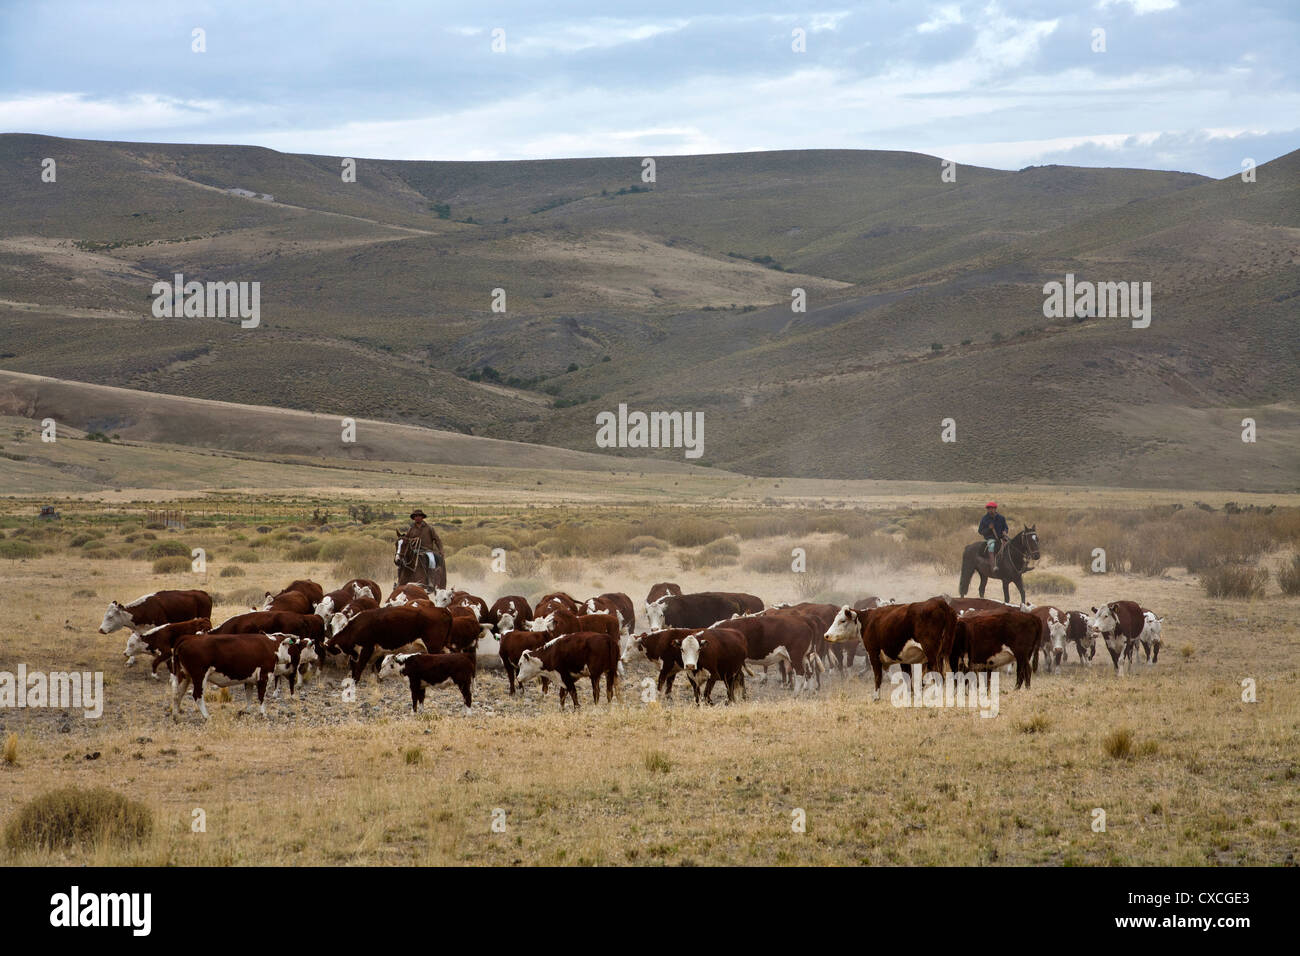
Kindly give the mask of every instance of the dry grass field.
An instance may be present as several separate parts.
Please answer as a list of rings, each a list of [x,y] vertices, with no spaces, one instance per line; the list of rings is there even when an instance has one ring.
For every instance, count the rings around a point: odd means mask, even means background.
[[[103,671],[106,704],[99,720],[60,710],[0,710],[0,829],[26,801],[59,786],[104,786],[144,804],[155,824],[142,841],[53,851],[0,847],[4,863],[195,864],[1289,864],[1300,842],[1300,597],[1279,587],[1300,543],[1300,505],[1288,496],[1268,496],[1264,511],[1225,509],[1222,496],[1184,495],[1154,505],[1146,494],[1091,496],[1040,487],[1025,492],[1012,515],[1038,524],[1045,560],[1027,579],[1032,600],[1073,609],[1127,597],[1166,616],[1160,662],[1116,677],[1103,647],[1090,665],[1075,660],[1018,692],[1004,676],[995,718],[971,709],[896,709],[859,675],[828,677],[819,693],[794,699],[775,683],[750,680],[747,702],[697,709],[679,680],[674,701],[644,702],[639,681],[654,672],[643,662],[629,668],[620,701],[558,712],[554,695],[510,698],[500,670],[480,670],[470,717],[451,688],[430,690],[426,712],[413,717],[405,684],[364,677],[355,704],[341,700],[340,671],[328,668],[296,698],[271,701],[267,719],[244,709],[243,691],[210,695],[213,720],[205,725],[188,697],[176,722],[165,713],[165,684],[122,664],[125,632],[95,633],[106,604],[166,587],[203,587],[217,595],[216,619],[240,611],[254,595],[306,575],[331,587],[356,573],[392,583],[386,545],[397,517],[362,524],[347,519],[347,507],[368,500],[381,513],[401,505],[337,487],[313,498],[265,493],[252,502],[216,496],[184,502],[191,522],[184,532],[145,528],[145,504],[66,498],[61,521],[37,527],[32,500],[10,499],[0,505],[0,669]],[[675,579],[687,589],[744,589],[768,600],[850,600],[872,593],[905,601],[956,590],[956,552],[979,517],[956,491],[881,490],[818,507],[815,500],[717,508],[718,487],[695,486],[698,507],[630,508],[618,498],[565,508],[520,487],[511,504],[440,518],[454,582],[478,594],[626,591],[639,606],[652,582]],[[1252,599],[1207,598],[1199,575],[1224,557],[1270,571],[1263,596]],[[207,574],[153,573],[153,557],[171,541],[207,549]],[[1107,547],[1111,573],[1084,570],[1093,546]],[[492,547],[507,548],[507,575],[488,570]],[[795,546],[808,551],[808,572],[787,570]],[[322,529],[308,519],[321,504],[335,517]],[[1257,701],[1242,702],[1244,679],[1255,681]],[[1105,811],[1105,832],[1093,830],[1096,809]]]

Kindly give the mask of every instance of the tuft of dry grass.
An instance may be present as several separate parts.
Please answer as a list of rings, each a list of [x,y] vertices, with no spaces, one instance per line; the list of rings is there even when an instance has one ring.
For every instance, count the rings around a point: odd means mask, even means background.
[[[16,765],[18,761],[18,736],[16,732],[10,732],[6,737],[2,753],[0,753],[0,757],[6,765]]]
[[[1103,741],[1103,749],[1111,757],[1115,759],[1128,759],[1133,755],[1134,733],[1129,727],[1119,727],[1106,736]]]
[[[65,787],[42,793],[19,808],[5,829],[5,843],[12,850],[52,850],[80,845],[141,843],[149,837],[153,829],[153,814],[144,805],[105,788],[82,789],[74,787]]]
[[[1292,556],[1291,561],[1280,569],[1277,574],[1278,582],[1282,592],[1287,595],[1300,595],[1300,553]]]

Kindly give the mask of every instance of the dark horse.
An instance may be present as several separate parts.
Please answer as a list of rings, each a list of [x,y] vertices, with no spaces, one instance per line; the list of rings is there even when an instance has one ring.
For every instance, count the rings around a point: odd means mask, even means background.
[[[1040,558],[1036,526],[1032,525],[1024,528],[1007,542],[999,556],[997,574],[992,573],[992,561],[987,551],[987,543],[983,541],[969,545],[963,550],[959,595],[964,598],[971,582],[972,575],[978,573],[980,579],[978,593],[983,599],[988,578],[992,576],[1002,581],[1005,602],[1010,604],[1009,583],[1014,583],[1019,591],[1021,603],[1025,602],[1026,594],[1022,574],[1031,569],[1030,564]]]

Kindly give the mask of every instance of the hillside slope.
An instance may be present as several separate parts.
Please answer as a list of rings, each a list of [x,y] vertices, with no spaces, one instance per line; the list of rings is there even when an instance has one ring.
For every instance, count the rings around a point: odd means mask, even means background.
[[[1267,489],[1296,487],[1295,410],[1300,397],[1295,326],[1300,299],[1300,152],[1259,167],[1257,183],[1139,170],[1038,167],[1014,172],[960,166],[955,184],[942,181],[937,158],[901,152],[823,150],[659,158],[654,184],[641,183],[641,158],[485,163],[358,161],[357,183],[342,182],[339,158],[282,154],[260,148],[111,143],[0,135],[0,369],[250,405],[273,405],[596,452],[594,415],[619,405],[704,412],[707,463],[758,474],[956,480],[1038,480],[1197,485]],[[151,319],[152,283],[179,273],[188,279],[260,282],[262,326],[249,331],[224,318]],[[1154,320],[1145,330],[1118,319],[1043,317],[1043,285],[1070,272],[1091,280],[1152,282]],[[1240,448],[1240,418],[1259,418],[1260,442]],[[58,183],[40,183],[40,159],[58,159]],[[958,442],[938,442],[940,420],[957,419]],[[791,311],[794,289],[807,296],[807,312]],[[681,450],[649,453],[680,462]]]

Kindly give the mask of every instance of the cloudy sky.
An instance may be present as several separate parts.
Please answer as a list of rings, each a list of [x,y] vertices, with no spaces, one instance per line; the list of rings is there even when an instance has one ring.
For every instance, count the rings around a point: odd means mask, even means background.
[[[870,3],[667,0],[639,3],[581,0],[511,3],[183,2],[0,0],[0,131],[115,140],[255,144],[285,151],[407,159],[488,159],[671,154],[805,148],[883,148],[921,151],[966,163],[1008,168],[1047,163],[1179,169],[1220,177],[1237,172],[1246,156],[1262,162],[1300,147],[1300,5],[1293,0],[981,0],[974,2],[892,0]],[[206,52],[193,52],[195,27],[203,29]]]

